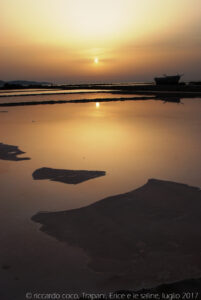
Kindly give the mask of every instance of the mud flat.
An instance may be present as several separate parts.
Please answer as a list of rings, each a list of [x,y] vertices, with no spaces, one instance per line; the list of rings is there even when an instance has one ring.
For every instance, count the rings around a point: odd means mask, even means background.
[[[98,171],[78,170],[70,170],[56,169],[48,168],[44,167],[44,168],[37,169],[32,175],[34,180],[43,180],[47,179],[48,180],[60,182],[68,184],[78,184],[88,180],[96,178],[101,176],[105,176],[106,173],[103,171]]]
[[[41,230],[59,240],[80,248],[84,249],[89,258],[88,267],[97,272],[108,274],[113,281],[126,288],[145,287],[152,287],[164,283],[200,277],[201,273],[201,233],[200,229],[201,223],[201,193],[200,189],[183,184],[155,179],[150,179],[144,186],[127,193],[106,198],[83,208],[60,212],[50,213],[42,212],[33,216],[31,220],[42,224]]]
[[[18,146],[9,145],[1,143],[0,144],[0,159],[4,160],[15,161],[30,160],[30,158],[28,157],[18,157],[18,155],[21,155],[25,153],[26,152],[21,151],[18,147]]]

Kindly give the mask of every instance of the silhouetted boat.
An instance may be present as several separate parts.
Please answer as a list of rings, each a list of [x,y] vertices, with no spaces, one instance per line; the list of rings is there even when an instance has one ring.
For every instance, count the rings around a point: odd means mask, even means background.
[[[169,76],[165,75],[162,77],[155,77],[154,79],[157,85],[175,85],[179,84],[179,81],[182,75]]]

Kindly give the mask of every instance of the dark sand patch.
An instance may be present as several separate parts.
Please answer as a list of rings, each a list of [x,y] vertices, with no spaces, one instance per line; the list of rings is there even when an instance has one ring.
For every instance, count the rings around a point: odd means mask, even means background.
[[[30,158],[26,157],[18,157],[16,156],[26,153],[22,151],[16,146],[0,143],[0,159],[5,160],[15,161],[30,160]]]
[[[48,168],[44,167],[44,168],[37,169],[32,175],[34,180],[41,180],[48,179],[52,181],[55,181],[70,184],[78,184],[88,180],[96,178],[101,176],[105,176],[106,173],[103,171],[97,171],[77,170],[70,170],[56,169]]]
[[[127,193],[107,198],[83,208],[60,212],[50,213],[39,213],[32,217],[34,221],[42,224],[41,230],[61,241],[65,241],[70,244],[84,249],[90,258],[89,267],[96,271],[110,274],[110,283],[127,288],[135,286],[152,286],[167,282],[180,280],[201,276],[201,193],[200,189],[186,185],[172,182],[150,179],[145,185],[138,189]]]

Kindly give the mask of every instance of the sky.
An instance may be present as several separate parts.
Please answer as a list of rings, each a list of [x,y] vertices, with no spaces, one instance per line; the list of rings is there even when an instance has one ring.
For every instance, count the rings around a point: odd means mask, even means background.
[[[106,82],[121,82],[152,81],[154,76],[165,74],[184,74],[184,80],[201,80],[201,0],[0,0],[0,80],[18,80],[16,79],[47,81],[59,83]]]

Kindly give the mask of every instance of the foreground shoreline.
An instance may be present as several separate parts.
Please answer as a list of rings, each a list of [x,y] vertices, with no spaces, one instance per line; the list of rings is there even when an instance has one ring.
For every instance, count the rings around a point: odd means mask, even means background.
[[[86,207],[67,211],[55,212],[41,212],[33,216],[32,220],[42,225],[40,230],[62,242],[83,249],[89,258],[88,268],[96,272],[107,274],[111,277],[115,288],[134,289],[139,289],[152,286],[157,286],[166,282],[174,282],[192,278],[200,277],[201,271],[200,250],[201,252],[200,233],[201,190],[197,188],[173,182],[150,179],[145,185],[131,192],[106,198]]]

